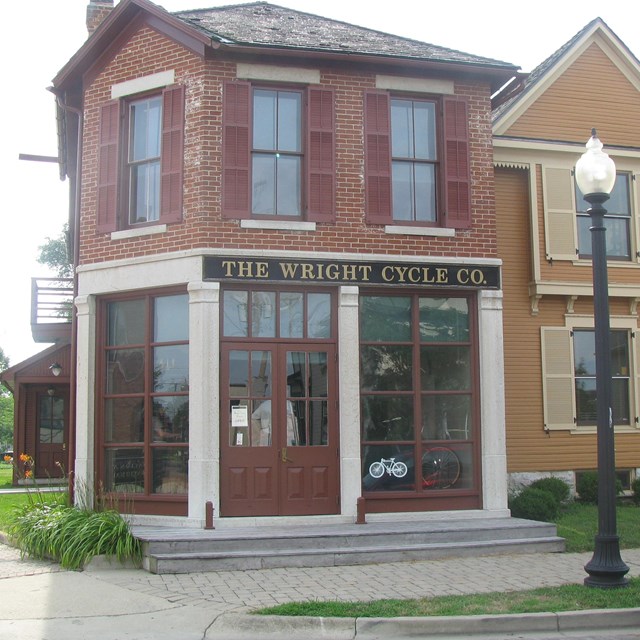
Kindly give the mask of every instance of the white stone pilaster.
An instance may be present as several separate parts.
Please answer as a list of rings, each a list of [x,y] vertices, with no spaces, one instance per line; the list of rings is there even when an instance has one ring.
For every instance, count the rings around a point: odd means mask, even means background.
[[[480,344],[480,381],[481,395],[483,507],[485,511],[507,511],[508,487],[506,453],[505,410],[504,367],[503,325],[503,291],[484,290],[479,293],[479,311],[478,315]]]
[[[219,393],[220,384],[219,365],[219,340],[220,334],[219,321],[220,285],[216,282],[189,282],[189,375],[190,381],[189,410],[189,474],[188,517],[205,523],[205,502],[212,501],[216,515],[219,513]]]
[[[338,362],[340,439],[341,483],[341,515],[356,516],[357,499],[361,496],[360,414],[359,331],[359,288],[355,286],[342,286],[339,290],[338,313],[338,345],[339,353]]]
[[[95,384],[96,304],[94,296],[82,295],[75,298],[75,304],[77,311],[77,330],[76,334],[77,346],[76,371],[75,439],[74,499],[79,506],[92,507],[95,493],[94,481],[95,471],[95,407],[94,396]]]

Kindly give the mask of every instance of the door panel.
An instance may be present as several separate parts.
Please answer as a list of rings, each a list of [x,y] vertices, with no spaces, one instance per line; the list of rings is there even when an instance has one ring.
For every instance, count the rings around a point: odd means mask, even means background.
[[[335,408],[334,345],[252,345],[235,343],[222,346],[221,495],[221,515],[234,516],[329,514],[338,512],[338,460],[337,419]]]

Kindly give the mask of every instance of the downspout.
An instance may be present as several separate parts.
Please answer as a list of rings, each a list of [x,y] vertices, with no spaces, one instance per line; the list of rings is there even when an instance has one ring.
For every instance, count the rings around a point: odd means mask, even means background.
[[[79,261],[79,234],[81,191],[82,145],[83,133],[83,110],[65,104],[62,96],[56,91],[55,87],[47,87],[55,95],[58,106],[65,114],[69,112],[75,114],[78,119],[74,202],[73,221],[73,245],[72,249],[73,271],[73,285],[74,299],[78,291],[78,281],[76,268]],[[74,303],[72,310],[71,319],[71,350],[70,361],[71,365],[70,378],[69,411],[69,433],[68,470],[68,487],[70,503],[74,504],[74,489],[76,434],[76,371],[77,349],[77,315]]]

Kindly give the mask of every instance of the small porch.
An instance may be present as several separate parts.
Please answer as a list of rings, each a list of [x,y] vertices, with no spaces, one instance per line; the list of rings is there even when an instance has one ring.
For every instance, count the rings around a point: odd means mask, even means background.
[[[271,568],[355,565],[489,555],[498,555],[565,551],[564,539],[557,536],[556,525],[508,517],[471,516],[462,518],[458,512],[452,519],[418,519],[408,520],[373,519],[365,524],[346,523],[252,526],[226,523],[216,529],[191,529],[134,525],[133,534],[143,542],[143,568],[157,575],[211,571],[248,570]]]

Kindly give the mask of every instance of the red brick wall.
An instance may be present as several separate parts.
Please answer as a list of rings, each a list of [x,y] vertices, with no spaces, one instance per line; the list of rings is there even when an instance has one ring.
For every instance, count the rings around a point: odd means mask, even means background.
[[[336,106],[336,203],[336,224],[318,224],[315,232],[298,232],[240,229],[238,221],[222,219],[220,210],[221,180],[221,113],[222,81],[235,76],[235,64],[218,60],[205,61],[145,26],[140,29],[105,67],[86,90],[81,221],[80,264],[84,264],[201,247],[233,249],[259,249],[287,250],[441,256],[496,257],[496,244],[489,90],[489,85],[455,83],[455,93],[469,97],[473,219],[471,230],[457,231],[454,238],[441,238],[385,234],[382,226],[366,226],[364,216],[363,91],[375,85],[375,74],[321,68],[321,83],[335,88]],[[100,105],[110,100],[110,88],[112,84],[170,69],[176,70],[176,81],[186,86],[184,222],[168,226],[167,233],[137,238],[111,241],[109,234],[96,234],[96,195],[98,119]]]

